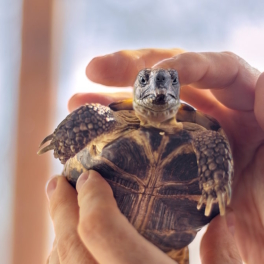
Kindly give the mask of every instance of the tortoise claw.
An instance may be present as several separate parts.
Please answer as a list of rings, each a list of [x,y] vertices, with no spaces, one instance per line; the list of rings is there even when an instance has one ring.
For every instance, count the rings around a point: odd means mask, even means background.
[[[225,187],[227,201],[227,205],[229,205],[231,200],[231,185],[229,184],[226,186]]]
[[[41,149],[36,153],[39,155],[40,155],[50,150],[52,150],[56,147],[52,144],[49,145]]]
[[[48,141],[49,141],[53,139],[53,134],[51,134],[49,135],[43,139],[44,140],[40,143],[39,148],[43,145]]]
[[[226,206],[230,203],[231,195],[231,187],[230,183],[225,186],[224,187],[224,191],[219,190],[220,189],[216,187],[215,189],[219,189],[217,190],[219,191],[214,190],[216,196],[214,196],[210,194],[209,194],[207,199],[206,197],[206,192],[207,191],[203,190],[202,195],[200,198],[200,199],[197,204],[197,208],[199,211],[204,203],[206,206],[204,215],[209,216],[211,213],[213,204],[215,203],[217,204],[218,203],[220,214],[221,216],[225,215],[226,211]]]
[[[210,216],[212,208],[212,207],[214,200],[212,195],[209,195],[209,197],[207,199],[205,211],[205,216]]]
[[[217,194],[218,203],[219,205],[220,215],[223,215],[221,216],[225,215],[225,211],[226,207],[225,206],[225,193],[221,192],[222,191],[218,191]]]
[[[199,201],[197,205],[197,209],[200,210],[203,204],[204,198],[205,197],[201,196]]]
[[[202,196],[201,196],[199,201],[197,205],[197,209],[200,210],[201,209],[203,204],[206,203],[206,195],[204,191],[203,190]]]

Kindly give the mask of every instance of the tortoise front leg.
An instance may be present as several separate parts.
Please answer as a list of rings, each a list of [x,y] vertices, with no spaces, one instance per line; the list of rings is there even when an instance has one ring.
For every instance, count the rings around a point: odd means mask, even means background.
[[[221,128],[219,132],[215,131],[205,131],[194,133],[194,137],[193,144],[197,159],[200,189],[202,190],[202,195],[197,205],[197,209],[200,210],[204,202],[206,204],[205,215],[209,216],[211,212],[213,203],[218,203],[221,215],[225,215],[225,206],[230,203],[231,195],[231,185],[233,174],[233,164],[231,150],[228,141]]]
[[[104,106],[97,104],[86,104],[77,109],[67,116],[58,126],[52,134],[48,136],[41,142],[40,147],[45,143],[50,140],[51,140],[50,144],[44,148],[39,151],[38,154],[42,154],[48,151],[54,149],[54,158],[59,158],[63,165],[68,159],[72,157],[82,149],[92,140],[103,133],[111,131],[117,123],[114,118],[112,112],[109,107]]]

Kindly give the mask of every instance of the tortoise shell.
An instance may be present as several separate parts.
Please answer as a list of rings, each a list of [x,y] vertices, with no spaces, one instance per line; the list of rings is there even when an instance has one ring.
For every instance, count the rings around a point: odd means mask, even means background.
[[[139,126],[126,132],[103,147],[102,151],[96,153],[94,140],[90,143],[65,164],[64,174],[72,185],[75,186],[77,179],[83,171],[93,169],[100,173],[108,182],[113,190],[114,196],[121,211],[142,235],[165,252],[185,247],[194,239],[198,230],[209,222],[215,216],[219,213],[218,205],[214,205],[211,216],[204,216],[205,204],[201,210],[197,210],[197,204],[202,193],[199,187],[199,179],[197,159],[192,143],[194,126],[201,130],[200,124],[193,124],[191,132],[188,128],[173,134],[168,134],[161,130],[153,127],[147,128]],[[196,115],[196,111],[186,104],[182,104],[180,115],[190,120],[192,115]],[[215,131],[220,129],[218,123],[209,119],[207,121]]]

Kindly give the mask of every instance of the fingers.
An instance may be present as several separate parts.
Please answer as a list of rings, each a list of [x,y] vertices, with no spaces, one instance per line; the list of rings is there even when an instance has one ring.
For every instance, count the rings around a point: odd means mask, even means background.
[[[227,228],[225,218],[220,216],[217,216],[211,221],[205,234],[202,239],[200,249],[200,253],[202,264],[212,264],[210,263],[219,264],[223,263],[228,264],[242,264],[242,261],[239,255],[234,239]]]
[[[97,261],[101,264],[108,263],[120,264],[147,263],[175,263],[166,255],[138,234],[137,232],[118,209],[111,189],[107,182],[95,171],[91,171],[88,173],[81,175],[77,183],[78,196],[78,200],[80,208],[80,220],[78,229],[80,237],[85,245]]]
[[[263,131],[264,131],[264,73],[262,73],[259,78],[256,85],[255,103],[254,108],[255,115],[258,122]]]
[[[182,85],[191,84],[196,87],[203,88],[211,88],[211,91],[218,100],[227,107],[238,110],[244,110],[246,111],[253,110],[254,100],[255,86],[259,73],[259,72],[238,56],[232,53],[226,52],[216,53],[212,52],[198,53],[188,52],[163,61],[155,65],[155,67],[173,68],[177,70],[179,74],[179,78]]]
[[[204,90],[202,91],[198,89],[194,88],[190,86],[184,86],[181,91],[181,98],[196,108],[216,118],[219,112],[223,113],[224,108],[215,98],[209,90]],[[132,92],[120,92],[118,93],[103,93],[99,94],[91,93],[82,93],[76,94],[70,98],[68,104],[68,108],[70,112],[87,103],[98,103],[106,106],[113,102],[126,99],[133,97]],[[217,121],[220,121],[219,117]]]
[[[210,90],[201,90],[193,87],[189,85],[181,87],[181,91],[180,98],[190,104],[194,107],[205,113],[210,115],[216,118],[219,112],[223,112],[225,108],[213,95]],[[220,121],[219,118],[218,121]]]
[[[154,63],[158,63],[153,67],[169,68],[173,68],[177,70],[179,74],[179,78],[182,86],[190,84],[195,87],[211,89],[214,96],[224,105],[232,109],[248,111],[253,110],[254,102],[254,91],[259,72],[235,54],[226,52],[218,53],[209,52],[205,53],[200,53],[188,52],[184,53],[180,50],[158,50],[152,49],[150,50],[122,51],[116,53],[93,59],[86,68],[87,75],[91,80],[105,85],[118,86],[132,86],[139,70],[146,67],[152,67]],[[187,93],[192,93],[192,90],[185,89]],[[203,92],[198,94],[202,96]]]
[[[182,49],[145,49],[139,50],[121,51],[101,57],[94,58],[87,67],[86,72],[89,79],[95,82],[110,86],[133,86],[137,73],[143,68],[151,67],[160,61],[180,54],[184,52]],[[209,114],[213,114],[214,110],[220,105],[218,101],[213,96],[210,91],[201,91],[192,87],[185,86],[181,92],[181,99],[191,104],[195,107]],[[97,102],[106,105],[114,101],[132,97],[132,93],[128,93],[125,95],[115,93],[115,94],[91,94],[78,94],[71,98],[68,105],[70,111],[72,111],[84,103],[92,103]]]
[[[79,263],[84,264],[89,263],[93,264],[97,263],[81,242],[77,232],[78,221],[79,219],[78,212],[79,210],[77,200],[77,196],[76,192],[72,186],[67,182],[66,178],[61,176],[53,178],[49,183],[47,188],[47,192],[50,200],[50,212],[51,216],[54,226],[56,236],[57,244],[57,250],[60,261],[60,264],[69,263]]]
[[[126,99],[132,97],[132,93],[126,92],[120,92],[118,93],[106,93],[102,94],[90,93],[82,93],[76,94],[70,98],[68,105],[68,108],[70,112],[71,112],[82,105],[86,104],[87,103],[99,103],[106,106],[115,101]]]
[[[100,83],[109,86],[132,86],[139,71],[144,68],[149,68],[159,61],[174,56],[183,52],[183,50],[179,49],[144,49],[140,50],[125,50],[104,56],[95,58],[89,63],[86,69],[86,73],[89,79],[97,83]]]
[[[212,116],[217,117],[216,110],[220,110],[223,111],[223,107],[214,97],[209,90],[202,91],[197,89],[190,86],[184,86],[181,91],[181,98],[196,108]],[[76,94],[70,98],[68,104],[68,108],[70,112],[87,103],[98,103],[106,106],[113,102],[126,99],[133,97],[132,92],[120,92],[118,93],[103,93],[99,94],[91,93],[82,93]]]

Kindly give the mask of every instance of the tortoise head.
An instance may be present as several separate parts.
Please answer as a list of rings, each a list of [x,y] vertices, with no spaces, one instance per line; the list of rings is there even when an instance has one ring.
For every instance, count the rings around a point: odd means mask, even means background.
[[[156,122],[163,122],[176,116],[177,111],[180,105],[180,86],[178,78],[178,74],[176,70],[170,69],[167,70],[163,69],[144,69],[139,72],[134,85],[134,92],[133,107],[137,115],[140,119],[144,119]]]

